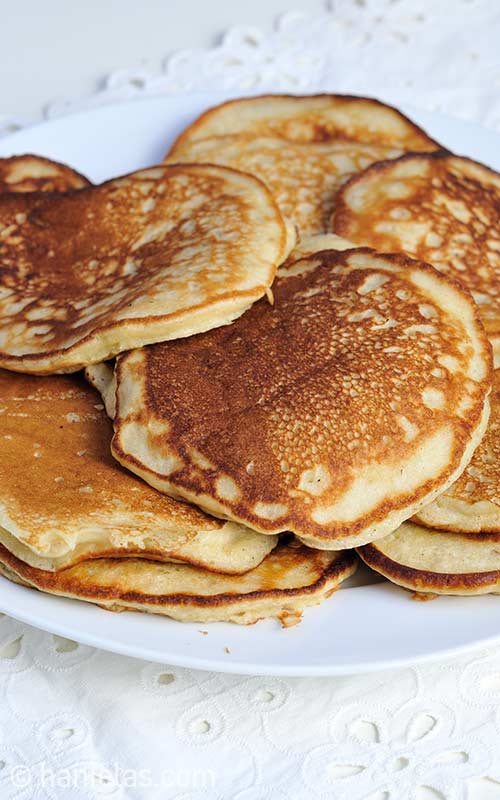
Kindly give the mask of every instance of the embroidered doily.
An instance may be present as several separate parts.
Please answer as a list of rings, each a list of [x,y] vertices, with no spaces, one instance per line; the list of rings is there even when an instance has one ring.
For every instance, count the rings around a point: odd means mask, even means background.
[[[322,798],[337,800],[456,800],[500,797],[500,647],[434,665],[342,679],[301,679],[247,678],[184,670],[115,656],[53,637],[0,615],[0,797],[4,800],[79,800],[103,797],[157,800],[274,800]],[[99,105],[154,94],[220,89],[303,92],[325,90],[377,96],[394,104],[410,103],[430,110],[441,110],[500,129],[500,5],[492,0],[336,0],[322,16],[288,13],[269,36],[253,28],[233,28],[217,48],[181,52],[169,57],[161,74],[133,71],[116,71],[92,97],[49,104],[42,114],[48,118]],[[35,120],[0,117],[0,133],[7,133]]]
[[[46,119],[104,104],[157,94],[223,89],[250,91],[268,90],[290,92],[332,91],[375,96],[397,105],[407,103],[429,110],[439,110],[500,129],[500,4],[492,0],[333,0],[324,14],[312,16],[298,12],[290,12],[280,18],[273,33],[266,35],[252,27],[234,27],[226,33],[219,46],[206,50],[184,50],[167,57],[161,74],[153,74],[144,70],[119,70],[110,75],[93,96],[49,103],[42,113]],[[24,117],[0,117],[0,133],[8,133],[33,121]]]

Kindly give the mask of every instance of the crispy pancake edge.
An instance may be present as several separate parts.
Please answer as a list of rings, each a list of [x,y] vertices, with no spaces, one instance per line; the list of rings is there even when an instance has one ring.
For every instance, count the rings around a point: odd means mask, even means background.
[[[323,99],[337,101],[341,103],[371,105],[378,109],[386,109],[393,113],[408,126],[408,130],[422,140],[422,151],[427,147],[430,151],[441,149],[441,145],[429,137],[425,131],[414,123],[398,109],[375,98],[343,94],[320,93],[309,95],[277,94],[264,94],[253,97],[232,99],[210,108],[199,116],[177,137],[167,153],[167,157],[172,157],[177,149],[183,147],[187,142],[216,135],[207,124],[222,111],[223,112],[241,105],[248,106],[260,101],[275,101],[279,103],[283,100],[296,102],[298,106],[305,101]],[[342,133],[337,133],[335,137],[329,136],[324,134],[315,140],[324,142],[334,138],[350,138]],[[376,136],[374,140],[367,139],[365,143],[377,143]],[[225,133],[232,133],[228,129]],[[310,138],[305,141],[312,141]]]
[[[335,591],[339,584],[355,572],[358,563],[354,551],[347,551],[335,555],[321,570],[320,576],[307,585],[293,588],[255,590],[243,594],[235,592],[210,595],[192,595],[179,593],[158,595],[113,589],[83,582],[77,576],[83,565],[56,573],[50,573],[30,567],[17,559],[7,549],[0,545],[0,570],[7,579],[53,594],[95,603],[110,610],[135,610],[166,615],[178,620],[194,622],[229,621],[245,624],[251,624],[265,617],[295,617],[308,605],[315,605]],[[133,558],[130,563],[133,570]]]
[[[391,582],[412,591],[442,595],[475,595],[491,593],[495,594],[500,593],[500,570],[491,570],[479,572],[447,573],[434,572],[426,569],[417,569],[394,560],[383,552],[383,539],[378,542],[373,542],[355,549],[364,563],[372,569],[385,577]],[[470,534],[462,534],[463,538],[471,538],[481,541],[500,541],[500,537],[485,536]],[[458,548],[461,535],[456,533]]]

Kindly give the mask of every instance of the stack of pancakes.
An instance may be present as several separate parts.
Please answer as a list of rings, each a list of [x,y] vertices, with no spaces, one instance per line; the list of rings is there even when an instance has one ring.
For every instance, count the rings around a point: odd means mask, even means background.
[[[500,581],[500,377],[493,369],[492,348],[500,363],[500,176],[486,167],[446,151],[396,109],[366,98],[325,95],[308,97],[272,96],[232,101],[206,112],[180,135],[161,165],[94,186],[69,167],[31,155],[0,160],[0,566],[5,577],[42,591],[93,602],[112,610],[130,609],[164,614],[179,620],[251,622],[271,616],[293,625],[305,607],[331,595],[356,569],[358,558],[389,579],[420,594],[495,592]]]

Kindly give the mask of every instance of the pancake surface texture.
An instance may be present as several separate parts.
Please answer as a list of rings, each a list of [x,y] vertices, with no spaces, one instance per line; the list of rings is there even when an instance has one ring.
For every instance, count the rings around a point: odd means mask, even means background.
[[[430,530],[408,521],[383,539],[359,548],[358,553],[366,564],[395,583],[421,593],[468,595],[491,593],[500,593],[500,534],[483,535],[461,534]]]
[[[66,165],[43,157],[30,154],[0,158],[0,193],[57,192],[66,192],[87,187],[92,184],[82,175]]]
[[[262,300],[229,327],[176,342],[150,346],[117,359],[117,409],[112,450],[119,461],[164,493],[187,499],[217,516],[232,519],[267,534],[290,530],[310,546],[340,550],[387,534],[448,486],[461,473],[483,434],[488,414],[487,395],[491,386],[491,351],[469,295],[432,268],[399,255],[381,256],[367,249],[325,251],[281,268],[273,288],[275,307]]]
[[[158,166],[68,195],[19,194],[0,195],[0,225],[3,229],[0,257],[0,365],[16,371],[38,373],[73,371],[142,344],[185,336],[229,323],[269,290],[277,267],[290,250],[289,230],[267,188],[258,179],[221,167],[207,165]]]
[[[471,160],[442,153],[408,155],[394,161],[374,165],[350,181],[339,193],[332,225],[335,232],[361,245],[368,245],[380,251],[401,251],[432,264],[440,270],[456,278],[470,290],[478,306],[483,323],[493,345],[496,357],[500,357],[500,174]]]
[[[490,398],[491,413],[485,435],[474,453],[472,459],[458,480],[432,503],[420,510],[414,519],[428,527],[465,533],[500,532],[500,370],[495,369],[493,388]]]
[[[296,225],[302,237],[327,231],[334,208],[334,197],[340,186],[352,176],[376,161],[401,155],[402,149],[347,141],[334,141],[328,144],[318,143],[289,142],[269,137],[256,138],[239,135],[229,135],[196,141],[170,153],[164,163],[212,163],[230,167],[255,175],[266,183],[277,202],[282,213]]]
[[[182,133],[168,154],[165,162],[205,162],[225,165],[256,175],[269,186],[283,214],[297,226],[302,237],[328,230],[337,190],[351,176],[374,162],[398,156],[407,150],[435,150],[439,146],[398,111],[372,99],[327,95],[298,97],[278,95],[230,101],[207,111]]]
[[[46,572],[28,566],[0,545],[0,571],[11,580],[29,585],[46,592],[97,603],[101,606],[115,611],[134,610],[162,614],[184,622],[229,621],[242,624],[251,624],[265,617],[279,617],[285,625],[299,621],[302,610],[330,596],[341,583],[356,571],[357,559],[353,552],[330,553],[314,551],[292,542],[279,545],[259,566],[242,576],[224,576],[186,565],[163,564],[137,559],[101,559],[83,562],[71,568],[55,573]]]
[[[107,556],[139,556],[152,559],[185,561],[229,573],[238,573],[254,567],[270,552],[276,541],[232,523],[225,524],[188,505],[166,497],[121,468],[110,453],[112,426],[97,395],[81,378],[20,376],[0,370],[0,541],[21,559],[43,569],[54,570],[83,559]]]

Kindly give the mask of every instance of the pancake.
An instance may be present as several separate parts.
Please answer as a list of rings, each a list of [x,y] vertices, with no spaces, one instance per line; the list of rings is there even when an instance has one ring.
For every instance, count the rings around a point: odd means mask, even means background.
[[[45,592],[96,603],[112,611],[133,610],[161,614],[186,622],[205,622],[228,621],[243,624],[252,624],[265,617],[277,617],[287,626],[298,622],[303,609],[329,597],[343,581],[355,572],[357,561],[354,552],[329,553],[314,551],[291,542],[280,544],[259,566],[242,576],[224,576],[186,565],[163,564],[137,559],[99,559],[81,563],[71,568],[54,573],[39,570],[25,564],[0,545],[0,568],[9,580],[32,586]]]
[[[84,370],[85,379],[98,391],[102,398],[107,415],[112,420],[114,419],[116,410],[116,381],[114,375],[114,369],[111,362],[102,362],[98,364],[91,365]]]
[[[278,264],[285,258],[292,244],[287,227],[267,188],[253,177],[221,167],[205,165],[159,166],[67,195],[13,194],[0,196],[0,224],[2,243],[0,258],[0,366],[22,372],[43,373],[73,371],[142,344],[190,335],[232,321],[269,290]]]
[[[401,251],[432,264],[439,269],[456,278],[470,290],[480,310],[481,319],[492,342],[496,358],[500,360],[500,175],[487,167],[471,160],[442,153],[407,155],[395,161],[374,165],[350,181],[338,194],[332,228],[336,233],[360,244],[372,246],[379,250]]]
[[[63,164],[40,156],[29,154],[0,158],[0,193],[57,192],[66,192],[87,187],[91,185],[85,177],[71,168]]]
[[[207,111],[182,133],[167,156],[166,163],[203,162],[225,165],[256,175],[269,186],[283,214],[295,224],[301,237],[328,231],[336,192],[347,179],[374,162],[398,156],[407,150],[435,150],[438,145],[395,109],[371,99],[326,95],[296,97],[282,95],[242,99],[228,102]]]
[[[334,141],[327,143],[288,142],[278,138],[264,137],[255,138],[236,134],[209,138],[184,145],[182,149],[176,149],[165,159],[165,163],[211,163],[231,167],[257,176],[269,187],[282,212],[297,228],[301,236],[307,236],[327,231],[334,208],[334,198],[340,186],[352,176],[376,161],[401,156],[402,149],[348,141]]]
[[[291,142],[322,143],[338,140],[347,140],[367,144],[399,148],[406,151],[433,151],[441,147],[435,141],[398,110],[375,99],[353,96],[328,94],[298,96],[290,95],[269,95],[231,100],[206,111],[180,134],[169,153],[179,152],[187,145],[210,137],[237,134],[253,137],[277,137]]]
[[[459,595],[470,595],[492,593],[500,593],[500,534],[470,535],[436,531],[408,522],[383,539],[360,548],[357,552],[367,565],[393,582],[408,589],[423,593]]]
[[[491,386],[491,349],[477,317],[477,310],[466,291],[432,268],[401,255],[380,255],[366,249],[322,252],[281,268],[273,287],[274,307],[262,300],[231,326],[173,343],[158,344],[122,355],[116,363],[117,405],[112,452],[121,463],[166,494],[186,499],[218,517],[232,519],[267,534],[290,530],[310,546],[328,549],[352,547],[385,535],[447,488],[462,472],[484,432],[488,413],[487,397]]]
[[[500,532],[500,370],[496,369],[494,373],[493,389],[490,398],[491,413],[486,433],[473,455],[472,459],[458,480],[432,503],[420,510],[415,519],[426,527],[466,533]]]
[[[302,238],[298,241],[289,255],[284,265],[285,268],[295,261],[309,257],[324,250],[335,250],[339,251],[351,249],[356,249],[357,245],[339,236],[330,233],[328,234],[320,234],[309,236]]]
[[[239,573],[256,566],[277,542],[233,523],[223,523],[186,504],[165,497],[120,467],[110,453],[112,426],[96,393],[79,376],[39,377],[16,375],[0,370],[0,541],[22,560],[46,570],[56,570],[84,559],[103,557],[139,556],[152,559],[184,561],[222,572]]]

